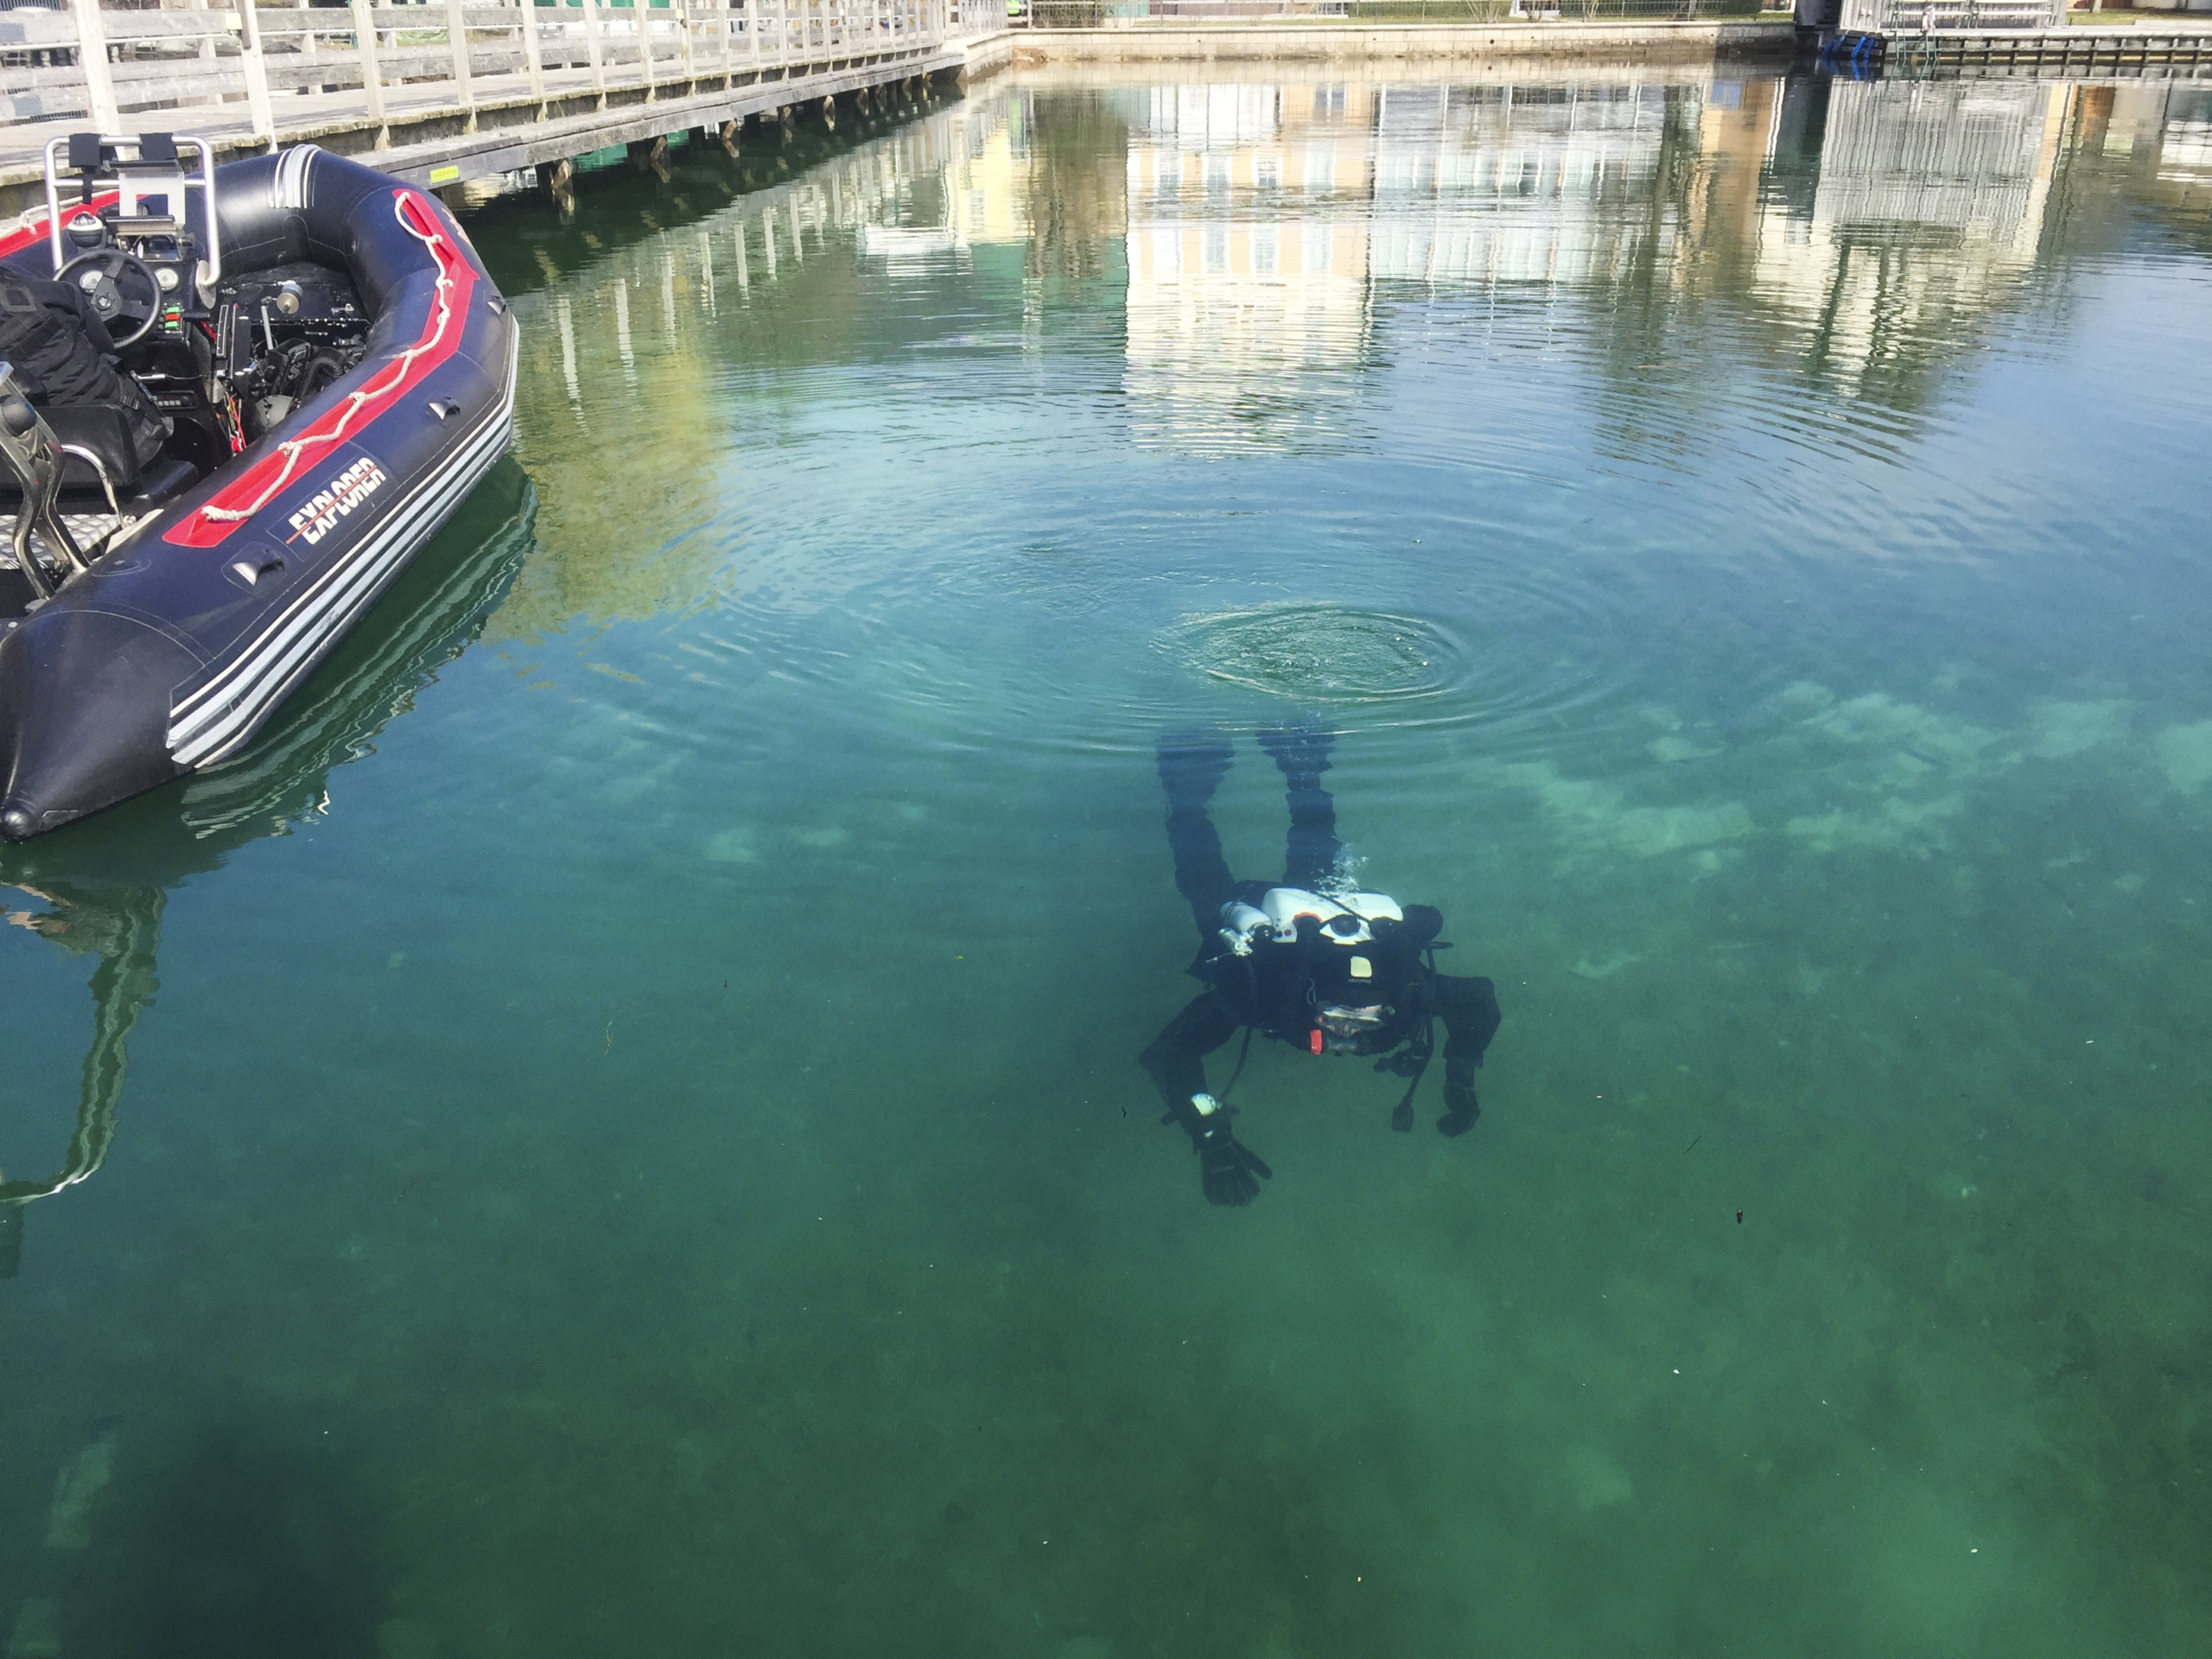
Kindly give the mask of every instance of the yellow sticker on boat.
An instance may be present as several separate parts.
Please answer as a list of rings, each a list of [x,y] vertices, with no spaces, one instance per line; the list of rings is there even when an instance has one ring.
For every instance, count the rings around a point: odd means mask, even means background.
[[[458,180],[461,175],[461,169],[456,164],[432,168],[429,177],[429,182],[434,185],[442,184]]]

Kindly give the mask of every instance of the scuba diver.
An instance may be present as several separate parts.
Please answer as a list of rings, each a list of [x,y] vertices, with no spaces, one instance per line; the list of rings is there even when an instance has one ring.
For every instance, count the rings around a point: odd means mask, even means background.
[[[1436,1126],[1447,1137],[1464,1134],[1480,1116],[1472,1076],[1502,1019],[1490,978],[1445,976],[1433,967],[1443,918],[1437,909],[1344,888],[1337,876],[1340,853],[1332,797],[1320,786],[1332,740],[1327,733],[1294,728],[1262,732],[1257,740],[1284,775],[1289,814],[1284,877],[1279,885],[1235,880],[1206,809],[1233,759],[1230,744],[1215,733],[1170,738],[1158,747],[1158,771],[1168,799],[1167,831],[1178,889],[1190,904],[1199,937],[1199,954],[1187,971],[1206,985],[1139,1057],[1166,1108],[1161,1122],[1179,1122],[1191,1136],[1207,1200],[1225,1206],[1250,1203],[1272,1170],[1233,1135],[1226,1099],[1244,1065],[1242,1055],[1221,1099],[1207,1092],[1202,1059],[1243,1027],[1246,1054],[1255,1031],[1311,1053],[1374,1057],[1376,1069],[1409,1079],[1390,1119],[1394,1130],[1411,1130],[1414,1098],[1433,1051],[1433,1023],[1445,1025],[1445,1111]]]

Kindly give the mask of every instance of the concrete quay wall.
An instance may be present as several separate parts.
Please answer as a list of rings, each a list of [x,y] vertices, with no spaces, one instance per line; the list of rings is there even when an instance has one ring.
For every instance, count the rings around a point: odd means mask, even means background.
[[[1117,28],[1024,30],[1015,35],[1009,59],[1016,67],[1079,63],[1346,62],[1364,61],[1655,64],[1689,64],[1745,59],[1787,60],[1795,50],[1795,32],[1789,22],[1505,23],[1502,24],[1377,24],[1269,20],[1253,22],[1138,25]]]

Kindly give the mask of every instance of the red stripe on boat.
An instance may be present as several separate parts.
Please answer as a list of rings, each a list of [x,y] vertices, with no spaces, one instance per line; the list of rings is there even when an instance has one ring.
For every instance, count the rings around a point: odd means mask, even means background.
[[[429,250],[451,283],[448,296],[449,323],[445,338],[410,362],[404,375],[369,398],[347,419],[350,393],[310,427],[286,442],[308,444],[311,448],[294,466],[291,483],[304,483],[318,476],[327,457],[313,454],[314,449],[335,449],[338,443],[357,436],[454,353],[465,331],[467,303],[475,281],[474,270],[458,249],[455,237],[418,193],[403,190],[393,193],[418,230],[440,239]],[[274,447],[243,473],[165,531],[163,540],[174,544],[200,548],[216,546],[251,519],[209,518],[202,507],[236,512],[259,498],[284,467],[285,457]],[[437,327],[438,303],[435,296],[415,345],[418,349],[431,339]],[[392,359],[387,357],[371,378],[387,377]],[[344,437],[327,442],[341,428]]]

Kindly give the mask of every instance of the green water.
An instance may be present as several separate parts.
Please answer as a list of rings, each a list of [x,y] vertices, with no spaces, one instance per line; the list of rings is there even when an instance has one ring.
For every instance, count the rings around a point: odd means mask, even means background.
[[[587,175],[572,214],[517,196],[467,221],[524,326],[516,455],[245,760],[7,855],[70,931],[0,928],[0,1166],[18,1180],[67,1167],[88,1047],[97,1173],[8,1213],[0,1325],[0,1647],[13,1656],[2170,1656],[2212,1651],[2212,1274],[2204,849],[2212,809],[2203,448],[2212,398],[2212,100],[2187,86],[1690,81],[1622,69],[1563,83],[1002,79],[933,109]],[[1295,716],[1339,733],[1328,782],[1362,881],[1446,912],[1450,971],[1493,976],[1504,1012],[1471,1135],[1391,1134],[1395,1080],[1262,1045],[1236,1088],[1239,1133],[1275,1171],[1249,1210],[1214,1210],[1134,1057],[1192,992],[1151,750],[1162,732],[1215,724],[1239,744],[1215,812],[1239,874],[1275,875],[1284,804],[1254,731]]]

